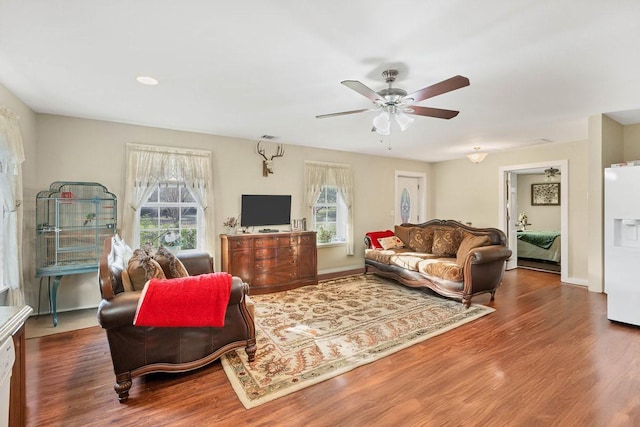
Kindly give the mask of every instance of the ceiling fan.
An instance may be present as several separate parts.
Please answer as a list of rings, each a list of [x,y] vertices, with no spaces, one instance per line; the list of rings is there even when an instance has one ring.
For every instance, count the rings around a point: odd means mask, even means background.
[[[326,118],[359,113],[369,111],[380,111],[379,115],[374,118],[372,130],[382,135],[390,135],[391,117],[393,117],[403,132],[415,120],[407,115],[415,115],[446,119],[450,119],[458,115],[459,111],[417,106],[413,104],[426,99],[468,86],[470,83],[468,78],[459,75],[408,94],[405,90],[391,87],[398,74],[398,70],[390,69],[384,71],[382,75],[389,87],[377,92],[357,80],[346,80],[341,83],[371,100],[374,104],[374,109],[363,109],[334,113],[319,115],[315,118]]]

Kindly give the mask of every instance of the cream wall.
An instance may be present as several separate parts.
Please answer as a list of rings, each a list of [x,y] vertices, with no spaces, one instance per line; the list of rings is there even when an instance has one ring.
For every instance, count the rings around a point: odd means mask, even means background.
[[[604,212],[604,189],[603,178],[604,168],[624,160],[623,131],[623,126],[605,115],[589,116],[588,169],[588,228],[590,237],[588,243],[588,282],[590,291],[604,292],[603,230]]]
[[[223,232],[222,223],[226,217],[239,215],[240,209],[240,196],[244,193],[292,195],[292,218],[309,217],[303,205],[304,178],[304,160],[312,160],[351,164],[354,173],[355,193],[354,199],[355,245],[355,256],[347,256],[345,245],[318,249],[318,268],[321,273],[364,267],[362,236],[366,231],[392,227],[393,223],[394,173],[398,170],[426,173],[429,180],[431,172],[429,163],[388,158],[290,145],[285,145],[285,156],[274,160],[274,175],[262,177],[262,159],[255,151],[256,141],[76,118],[39,114],[37,118],[38,137],[36,167],[38,171],[36,187],[45,190],[51,182],[58,180],[81,181],[95,181],[104,185],[118,197],[118,219],[122,219],[125,179],[125,147],[127,142],[211,150],[213,162],[214,200],[216,234]],[[96,306],[100,300],[95,274],[64,277],[59,293],[59,310]],[[36,301],[36,283],[31,277],[29,301]],[[215,265],[220,266],[219,240],[216,239]],[[26,224],[26,233],[31,235],[35,233],[33,223]],[[265,143],[267,154],[275,149],[275,144]],[[35,198],[25,201],[33,209]],[[46,299],[41,302],[46,308]]]
[[[528,222],[532,224],[527,230],[542,231],[560,231],[561,219],[561,205],[532,206],[531,201],[531,184],[543,183],[547,183],[545,174],[518,174],[517,179],[517,213],[526,213],[528,217]]]
[[[623,157],[624,161],[640,160],[640,124],[634,124],[632,125],[627,125],[623,127]]]
[[[478,164],[471,163],[467,158],[463,159],[434,163],[432,171],[433,178],[432,197],[437,201],[432,216],[445,219],[452,218],[471,222],[478,227],[497,227],[500,208],[498,201],[500,184],[498,171],[501,166],[522,165],[533,163],[567,160],[569,173],[569,236],[568,240],[569,264],[568,277],[586,282],[588,275],[587,265],[589,233],[587,233],[587,219],[585,213],[587,209],[587,171],[588,141],[578,141],[568,143],[549,144],[523,149],[492,153],[482,162]]]

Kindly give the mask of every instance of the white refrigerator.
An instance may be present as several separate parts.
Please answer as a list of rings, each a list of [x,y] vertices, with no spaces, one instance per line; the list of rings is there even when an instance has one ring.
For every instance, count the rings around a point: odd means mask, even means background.
[[[634,325],[640,325],[640,166],[625,166],[605,169],[604,177],[605,183],[604,265],[604,286],[607,297],[608,319]]]

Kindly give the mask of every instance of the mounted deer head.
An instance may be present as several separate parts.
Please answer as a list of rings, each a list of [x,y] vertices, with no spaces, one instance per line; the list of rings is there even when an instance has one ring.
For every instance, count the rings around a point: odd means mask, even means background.
[[[276,153],[268,158],[265,154],[265,150],[264,147],[261,147],[261,140],[257,144],[257,153],[263,157],[263,176],[267,178],[269,174],[273,174],[273,168],[272,159],[279,157],[283,157],[284,153],[284,149],[282,144],[278,144]]]

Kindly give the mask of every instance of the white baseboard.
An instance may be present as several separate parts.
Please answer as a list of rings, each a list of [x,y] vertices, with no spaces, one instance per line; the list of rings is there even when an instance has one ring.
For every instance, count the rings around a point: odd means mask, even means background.
[[[588,286],[588,281],[585,279],[583,279],[572,277],[564,279],[563,282],[563,283],[567,283],[575,285],[584,286]]]
[[[364,268],[364,264],[357,264],[359,265],[345,266],[332,269],[320,270],[318,271],[318,275],[329,274],[338,273],[338,272],[354,270],[362,269]]]
[[[59,309],[56,310],[57,314],[59,314],[65,312],[77,311],[81,310],[90,309],[95,309],[97,314],[97,310],[98,306],[96,305],[87,305],[83,306],[75,307],[71,308]],[[35,308],[34,309],[30,315],[30,317],[41,315],[50,315],[52,314],[47,304],[46,310],[40,311],[40,313],[37,312],[37,307]]]

